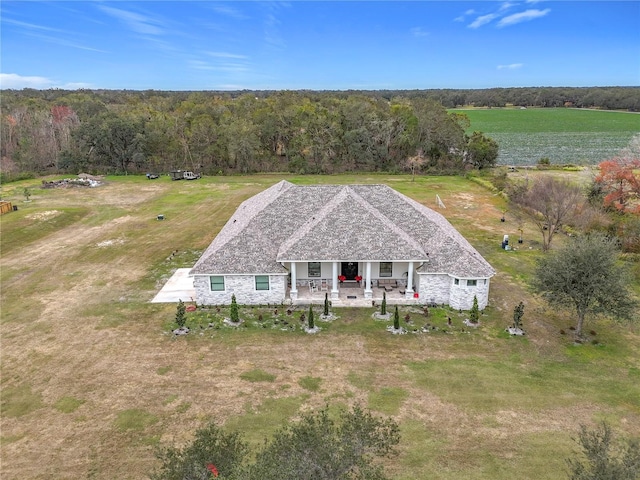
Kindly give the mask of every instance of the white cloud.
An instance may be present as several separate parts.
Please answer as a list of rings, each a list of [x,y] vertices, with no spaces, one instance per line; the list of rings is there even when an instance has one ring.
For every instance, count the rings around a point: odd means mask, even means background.
[[[420,27],[413,27],[415,28],[411,28],[410,33],[415,37],[425,37],[429,35],[429,32],[428,32],[424,30]]]
[[[525,11],[510,15],[503,18],[498,22],[497,27],[503,27],[508,26],[546,16],[551,10],[549,9],[540,10],[536,9],[530,9]]]
[[[38,89],[49,88],[53,85],[53,81],[45,77],[35,76],[22,76],[17,74],[11,73],[10,74],[0,73],[0,88],[5,89],[13,89],[34,88]]]
[[[469,28],[473,28],[474,29],[484,25],[491,22],[493,20],[499,16],[496,14],[486,14],[488,15],[483,15],[476,18],[472,23],[468,25]]]
[[[499,70],[507,69],[510,70],[518,69],[524,66],[524,64],[520,63],[514,63],[512,64],[502,65],[498,65],[497,68]]]
[[[157,25],[162,23],[155,19],[136,13],[111,7],[100,5],[98,8],[109,15],[123,22],[133,31],[145,35],[159,35],[163,33],[163,29]]]
[[[0,73],[0,89],[22,89],[26,88],[39,89],[47,89],[56,88],[74,90],[72,89],[92,88],[91,84],[80,82],[72,82],[64,84],[59,84],[49,78],[40,76],[24,76],[13,73]]]

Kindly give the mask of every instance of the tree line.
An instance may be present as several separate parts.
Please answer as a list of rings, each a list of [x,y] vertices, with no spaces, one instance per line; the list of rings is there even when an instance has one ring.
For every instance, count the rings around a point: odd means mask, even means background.
[[[478,132],[468,136],[469,120],[462,114],[450,113],[439,103],[431,99],[399,97],[389,100],[374,96],[352,95],[342,98],[327,94],[284,91],[261,97],[249,92],[238,96],[200,92],[187,94],[155,92],[66,92],[62,95],[31,95],[23,92],[5,92],[2,105],[2,148],[3,172],[84,172],[121,174],[178,169],[196,170],[205,174],[219,174],[285,171],[296,173],[333,173],[359,171],[400,171],[409,167],[408,159],[413,156],[424,171],[447,173],[493,165],[498,153],[497,143]]]
[[[460,105],[501,106],[505,104],[640,109],[640,88],[613,87],[609,88],[490,89],[484,90],[339,91],[177,92],[109,90],[6,90],[2,92],[1,145],[2,170],[4,179],[26,172],[37,174],[68,172],[115,173],[139,173],[177,169],[196,170],[205,174],[220,174],[287,171],[294,173],[334,173],[360,171],[451,173],[494,165],[498,152],[498,144],[478,131],[468,136],[469,120],[463,113],[446,110]]]

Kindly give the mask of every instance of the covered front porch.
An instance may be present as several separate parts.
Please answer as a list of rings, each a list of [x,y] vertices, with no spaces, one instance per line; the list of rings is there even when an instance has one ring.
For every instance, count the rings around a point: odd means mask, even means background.
[[[381,303],[386,292],[386,300],[388,305],[395,305],[420,304],[420,298],[412,296],[407,296],[406,287],[401,287],[389,289],[376,287],[372,287],[370,295],[365,295],[365,287],[357,282],[344,282],[338,285],[337,295],[331,293],[330,289],[324,290],[312,285],[298,287],[295,299],[290,295],[291,289],[287,289],[287,298],[291,303],[295,305],[322,304],[327,293],[333,307],[370,307],[374,301],[377,306]]]
[[[371,305],[372,301],[381,302],[385,291],[389,302],[393,298],[404,303],[418,303],[418,298],[414,290],[414,282],[415,269],[413,261],[395,262],[351,261],[340,261],[296,262],[292,261],[284,264],[290,273],[286,298],[293,303],[301,303],[306,304],[317,299],[324,300],[325,292],[334,304],[352,305],[356,304]]]

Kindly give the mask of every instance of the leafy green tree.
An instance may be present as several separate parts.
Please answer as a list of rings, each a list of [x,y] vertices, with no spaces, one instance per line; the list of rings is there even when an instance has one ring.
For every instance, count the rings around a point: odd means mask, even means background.
[[[230,320],[235,323],[239,322],[239,310],[236,299],[235,294],[232,294],[231,300],[230,311]]]
[[[199,480],[212,478],[211,465],[217,470],[220,478],[242,478],[239,473],[244,466],[245,460],[249,452],[248,445],[237,432],[225,432],[213,422],[196,431],[194,440],[183,448],[170,447],[158,450],[155,454],[161,463],[160,469],[152,474],[151,478],[155,480]]]
[[[90,158],[95,157],[99,165],[113,170],[120,173],[127,173],[131,166],[138,168],[142,167],[145,159],[146,147],[146,138],[144,134],[144,126],[141,120],[118,116],[112,113],[105,113],[92,118],[74,131],[74,136],[79,143],[86,156]]]
[[[582,425],[576,441],[580,444],[581,450],[579,457],[568,458],[566,462],[569,468],[569,479],[574,480],[640,480],[640,439],[625,439],[616,441],[609,425],[604,421],[598,428],[591,430]]]
[[[314,329],[315,325],[314,318],[313,305],[311,304],[309,305],[308,320],[308,328],[310,329]]]
[[[587,315],[600,313],[615,316],[620,319],[638,320],[635,301],[628,288],[627,271],[617,263],[618,255],[617,245],[614,241],[600,234],[592,234],[587,236],[579,237],[563,247],[539,260],[533,282],[534,288],[552,305],[574,308],[577,314],[576,337],[581,337],[584,322]]]
[[[392,419],[382,419],[375,417],[356,405],[352,410],[341,413],[337,421],[332,419],[327,408],[303,415],[300,421],[283,427],[257,454],[255,462],[249,469],[245,478],[252,480],[272,479],[289,480],[343,479],[380,480],[386,478],[382,466],[376,459],[394,454],[400,439],[399,427]]]
[[[400,324],[398,307],[396,304],[394,314],[394,328],[395,330],[399,330],[400,328]]]
[[[177,306],[175,320],[178,327],[182,327],[185,325],[186,321],[186,307],[183,301],[180,299]]]
[[[467,141],[466,150],[466,155],[465,160],[476,168],[481,169],[494,166],[498,156],[499,147],[497,142],[481,133],[482,132],[475,131]]]
[[[470,311],[470,316],[469,320],[473,323],[478,323],[479,319],[479,309],[477,297],[474,294],[474,298],[472,307]]]
[[[383,291],[383,297],[381,305],[381,315],[386,315],[387,311],[387,310],[386,291]]]

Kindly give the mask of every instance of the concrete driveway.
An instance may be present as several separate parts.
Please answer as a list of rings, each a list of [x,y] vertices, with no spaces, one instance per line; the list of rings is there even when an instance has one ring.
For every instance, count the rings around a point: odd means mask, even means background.
[[[187,302],[195,298],[195,290],[193,286],[193,278],[188,275],[190,268],[179,268],[156,295],[150,303],[176,303],[180,300]]]

